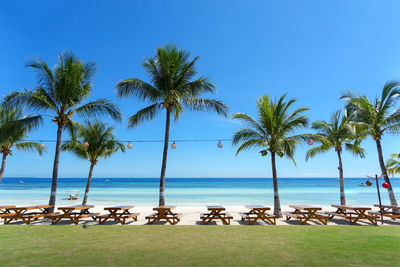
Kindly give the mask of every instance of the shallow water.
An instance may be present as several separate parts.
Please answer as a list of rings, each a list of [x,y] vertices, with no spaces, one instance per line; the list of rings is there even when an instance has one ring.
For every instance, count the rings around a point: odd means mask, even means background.
[[[231,205],[260,204],[273,205],[272,178],[168,178],[166,182],[166,200],[167,204],[192,206],[212,204]],[[141,205],[158,205],[158,193],[159,179],[147,178],[93,178],[89,199],[89,203],[96,205],[130,204]],[[326,206],[339,202],[339,182],[332,178],[279,178],[279,192],[282,205],[297,204],[312,204]],[[4,178],[0,185],[0,204],[10,204],[23,205],[47,203],[50,192],[51,178]],[[367,178],[346,178],[345,183],[345,190],[348,204],[367,205],[372,205],[378,202],[375,183],[369,187],[359,185],[366,182]],[[82,198],[86,184],[86,179],[80,178],[60,178],[58,182],[57,204],[75,204],[80,202],[66,200],[71,190],[79,190]],[[396,196],[400,199],[400,179],[392,179],[392,183]],[[382,203],[389,203],[387,191],[381,187]]]

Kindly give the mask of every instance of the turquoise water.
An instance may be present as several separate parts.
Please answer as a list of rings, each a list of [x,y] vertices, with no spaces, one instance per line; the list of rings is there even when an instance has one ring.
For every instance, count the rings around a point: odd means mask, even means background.
[[[267,178],[171,178],[166,180],[166,203],[173,205],[204,205],[211,204],[234,205],[257,204],[273,205],[272,179]],[[134,178],[130,179],[112,178],[103,179],[94,178],[92,184],[88,202],[95,205],[125,204],[144,205],[158,205],[158,193],[159,179],[147,178]],[[339,202],[339,183],[336,179],[328,178],[279,178],[279,192],[282,205],[299,204],[329,205]],[[47,203],[50,191],[51,179],[47,178],[4,178],[0,185],[0,204],[11,204],[22,205]],[[367,178],[347,178],[344,183],[348,204],[371,205],[378,202],[375,183],[369,187],[358,185],[365,182]],[[76,178],[60,178],[58,182],[57,204],[70,204],[74,202],[66,199],[71,190],[79,190],[82,197],[86,183],[86,179]],[[392,179],[392,183],[396,196],[400,199],[400,179]],[[389,203],[386,190],[381,187],[382,199],[383,203]]]

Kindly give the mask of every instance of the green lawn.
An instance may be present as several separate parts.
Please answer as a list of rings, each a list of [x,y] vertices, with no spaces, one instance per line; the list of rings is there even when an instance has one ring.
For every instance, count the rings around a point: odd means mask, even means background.
[[[371,265],[400,266],[400,228],[395,226],[391,227],[355,226],[331,226],[325,227],[313,226],[171,226],[91,226],[87,227],[77,226],[0,226],[0,266],[107,266],[142,265],[203,266],[209,265],[213,266],[270,265],[296,266],[345,265],[359,266]]]

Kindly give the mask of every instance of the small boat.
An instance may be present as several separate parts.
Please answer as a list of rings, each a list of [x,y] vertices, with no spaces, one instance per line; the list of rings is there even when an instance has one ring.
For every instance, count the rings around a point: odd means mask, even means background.
[[[365,183],[362,182],[357,185],[361,187],[367,186]]]
[[[79,198],[79,192],[81,191],[77,190],[73,190],[75,191],[69,191],[68,193],[69,197],[68,195],[68,200],[78,200]]]
[[[24,184],[24,181],[23,180],[19,180],[20,185],[21,184]]]
[[[107,179],[105,180],[103,181],[105,182],[109,182],[111,181]]]

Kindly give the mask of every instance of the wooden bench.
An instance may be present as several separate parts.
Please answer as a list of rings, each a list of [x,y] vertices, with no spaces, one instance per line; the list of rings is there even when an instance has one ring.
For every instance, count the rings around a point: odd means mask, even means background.
[[[131,218],[135,221],[137,221],[137,217],[141,214],[139,213],[131,213],[129,214],[121,215],[117,217],[110,217],[110,214],[105,214],[98,216],[97,217],[98,221],[99,219],[99,224],[104,224],[105,221],[109,219],[115,219],[113,220],[118,221],[122,224],[126,224],[126,220],[130,219]]]
[[[362,218],[367,219],[373,223],[374,224],[376,224],[379,217],[374,214],[369,215],[367,214],[363,214],[363,217],[360,218],[359,214],[354,212],[339,213],[333,212],[325,212],[325,214],[329,216],[329,219],[331,219],[335,216],[341,217],[346,219],[350,221],[348,222],[351,224],[355,224],[358,220]]]
[[[7,214],[2,216],[4,219],[4,224],[7,224],[13,220],[19,218],[17,219],[21,219],[27,224],[31,224],[29,223],[33,220],[38,220],[39,218],[43,218],[55,216],[56,215],[60,213],[58,212],[54,212],[52,213],[26,213],[17,217],[15,215],[17,214]]]
[[[62,211],[64,213],[54,216],[51,217],[52,221],[52,224],[56,224],[63,219],[68,219],[73,223],[76,225],[78,224],[80,219],[85,218],[92,217],[93,220],[96,220],[96,217],[100,215],[99,213],[93,213],[88,210],[92,208],[95,206],[89,205],[74,205],[76,206],[58,207],[58,210]]]
[[[308,220],[312,219],[316,219],[320,221],[322,223],[326,225],[329,218],[331,218],[327,215],[319,212],[314,213],[312,217],[309,217],[308,214],[304,213],[290,212],[284,212],[282,213],[286,216],[286,220],[290,220],[292,218],[298,219],[299,220],[301,225],[304,225]]]
[[[289,220],[291,218],[295,218],[300,220],[300,223],[302,223],[302,220],[306,218],[303,214],[299,214],[291,212],[283,212],[284,213],[282,214],[286,216],[286,220]]]
[[[202,213],[200,214],[200,218],[203,222],[203,223],[211,217],[215,219],[221,219],[224,224],[226,220],[227,224],[230,224],[230,220],[234,219],[233,218],[233,216],[228,213],[224,212],[226,213],[219,213],[219,216],[217,216],[214,218],[212,213]]]
[[[250,214],[246,212],[239,212],[240,217],[241,215],[241,220],[248,220],[250,225],[251,224],[257,223],[255,222],[260,219],[263,220],[265,219],[266,220],[270,223],[274,225],[276,225],[276,219],[280,217],[268,213],[266,212],[262,214],[265,215],[261,217],[256,214]]]
[[[14,213],[2,213],[1,215],[0,213],[0,218],[9,216],[13,216],[16,214]]]
[[[173,215],[169,215],[165,216],[165,219],[172,219],[174,225],[177,222],[179,222],[182,216],[182,213],[173,213]],[[151,225],[151,221],[159,218],[159,214],[158,213],[154,213],[145,217],[146,221],[147,219],[149,224],[150,223]]]
[[[95,220],[96,220],[97,216],[101,215],[98,213],[71,213],[69,214],[71,218],[70,218],[74,224],[78,224],[80,219],[91,217]],[[52,224],[55,224],[59,222],[62,218],[66,218],[65,214],[60,214],[58,211],[57,214],[54,215],[50,217],[52,220]]]
[[[397,213],[383,213],[382,215],[385,217],[389,217],[394,220],[399,219],[400,219],[400,212],[399,214]],[[368,213],[368,214],[376,216],[378,216],[379,219],[381,217],[381,213],[378,211],[371,211],[369,212]]]

